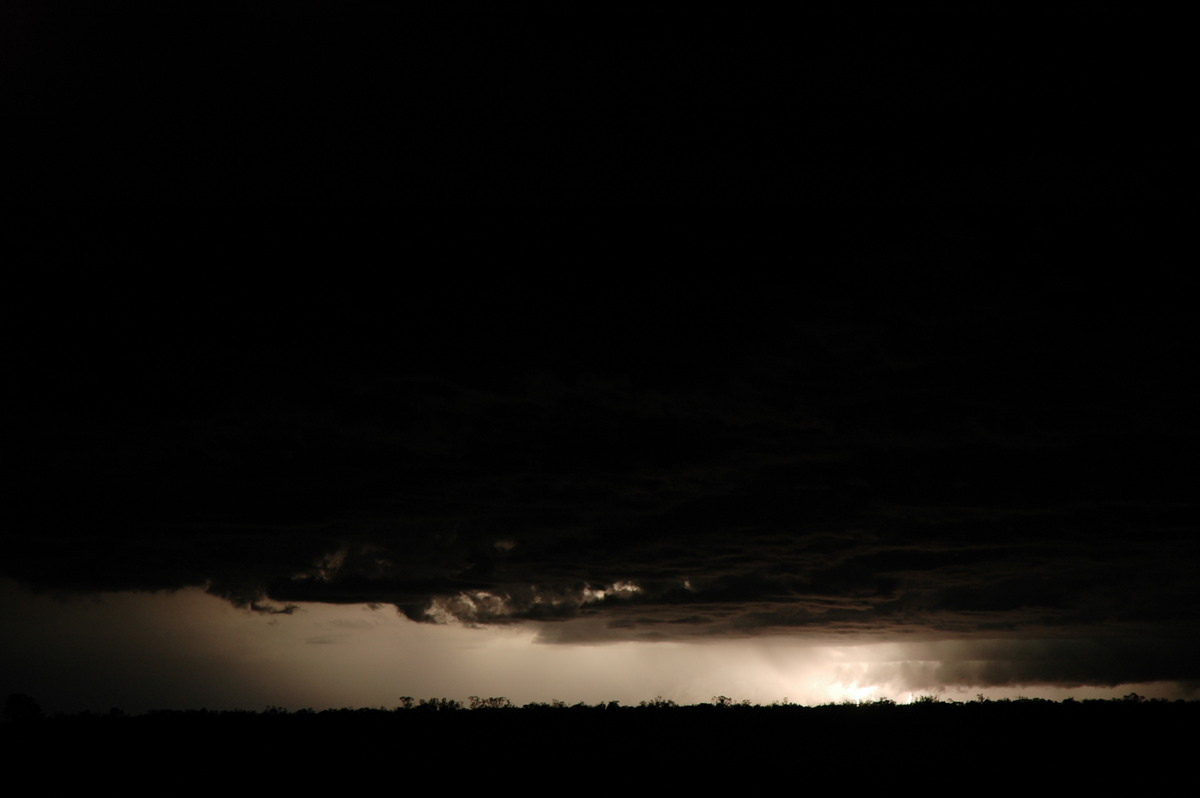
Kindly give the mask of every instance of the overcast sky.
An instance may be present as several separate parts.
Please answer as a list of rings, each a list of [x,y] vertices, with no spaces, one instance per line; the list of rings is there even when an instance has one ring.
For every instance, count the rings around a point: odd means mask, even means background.
[[[1055,28],[1038,28],[1020,59],[994,35],[935,38],[924,27],[806,21],[802,45],[760,27],[658,17],[587,26],[526,16],[442,18],[422,51],[391,45],[371,26],[239,23],[217,61],[194,60],[224,19],[178,29],[159,16],[117,48],[27,8],[17,16],[31,41],[60,41],[60,48],[15,50],[9,109],[28,157],[15,167],[6,246],[20,268],[4,296],[6,476],[0,691],[32,693],[54,708],[391,704],[397,696],[495,694],[525,701],[737,697],[815,701],[922,692],[1044,694],[1104,690],[1191,696],[1198,672],[1194,288],[1177,257],[1177,228],[1160,195],[1171,152],[1147,61],[1104,46],[1111,25],[1062,52]],[[320,38],[349,60],[321,67],[309,57]],[[551,60],[516,57],[540,41]]]
[[[1063,218],[1028,219],[1005,240],[959,216],[816,230],[801,223],[612,215],[594,220],[435,217],[386,224],[377,219],[273,219],[265,226],[160,216],[153,233],[78,221],[62,259],[97,263],[90,273],[49,271],[6,315],[17,379],[9,416],[18,455],[2,576],[23,586],[6,588],[6,667],[20,674],[54,650],[61,669],[121,676],[125,661],[161,657],[195,670],[204,658],[182,641],[213,633],[214,656],[246,669],[284,638],[335,671],[339,649],[377,651],[379,669],[429,648],[429,666],[382,689],[391,694],[538,694],[521,678],[507,685],[474,660],[459,681],[434,679],[447,646],[525,645],[530,662],[601,661],[635,649],[646,662],[671,662],[668,651],[757,652],[787,644],[834,646],[892,643],[892,661],[862,665],[862,679],[917,689],[1189,683],[1196,678],[1195,506],[1189,286],[1113,272],[1075,277],[1060,259],[1085,256],[1116,264],[1159,257],[1144,231]],[[571,682],[545,678],[546,692],[602,700],[595,675]],[[621,693],[671,693],[655,664]],[[742,676],[712,692],[771,698]],[[140,617],[177,617],[175,628],[146,638]],[[81,633],[106,654],[86,657],[61,640]],[[240,268],[269,258],[286,269]]]

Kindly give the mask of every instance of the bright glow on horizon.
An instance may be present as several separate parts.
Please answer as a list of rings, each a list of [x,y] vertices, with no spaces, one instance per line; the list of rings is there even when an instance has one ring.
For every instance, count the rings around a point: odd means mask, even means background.
[[[553,701],[596,703],[615,700],[628,705],[659,696],[683,704],[703,703],[719,695],[757,704],[785,702],[807,705],[888,698],[900,702],[912,693],[962,701],[977,697],[1109,698],[1135,692],[1148,697],[1179,697],[1180,687],[1170,684],[1072,688],[1037,686],[994,688],[936,685],[939,664],[917,645],[891,642],[848,645],[795,637],[770,637],[679,642],[541,643],[535,625],[477,627],[414,623],[387,606],[301,604],[292,615],[269,615],[241,610],[198,589],[159,594],[127,593],[64,600],[29,593],[9,582],[0,584],[0,621],[6,633],[0,644],[0,690],[32,694],[49,711],[106,710],[114,705],[135,713],[157,708],[264,709],[267,705],[288,708],[395,707],[401,696],[465,699],[470,695],[506,697],[516,704]]]

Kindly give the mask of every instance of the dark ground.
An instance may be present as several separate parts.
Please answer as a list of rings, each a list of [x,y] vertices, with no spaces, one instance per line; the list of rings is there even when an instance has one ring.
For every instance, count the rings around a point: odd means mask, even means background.
[[[0,727],[10,777],[32,771],[36,783],[59,786],[118,784],[131,793],[177,794],[218,789],[228,794],[247,794],[265,789],[419,790],[498,789],[510,784],[526,790],[777,790],[913,788],[938,794],[994,787],[1059,790],[1103,787],[1161,794],[1185,789],[1196,781],[1192,759],[1198,704],[1139,700],[1053,703],[1033,700],[952,704],[834,706],[540,707],[482,710],[340,710],[320,712],[164,712],[135,717],[78,716],[7,723]]]

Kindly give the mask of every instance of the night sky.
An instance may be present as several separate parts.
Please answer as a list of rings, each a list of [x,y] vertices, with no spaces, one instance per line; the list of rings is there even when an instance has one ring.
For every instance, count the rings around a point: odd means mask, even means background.
[[[17,4],[10,12],[6,116],[19,141],[6,194],[5,259],[17,265],[3,286],[5,489],[0,566],[0,693],[34,694],[49,710],[396,705],[399,696],[505,695],[516,701],[748,698],[820,701],[916,695],[1193,695],[1200,676],[1194,296],[1168,176],[1173,172],[1171,49],[1142,18],[1066,10],[1031,22],[1002,14],[806,15],[771,20],[698,10],[482,13],[465,7],[439,13],[205,11],[190,15],[59,16]]]

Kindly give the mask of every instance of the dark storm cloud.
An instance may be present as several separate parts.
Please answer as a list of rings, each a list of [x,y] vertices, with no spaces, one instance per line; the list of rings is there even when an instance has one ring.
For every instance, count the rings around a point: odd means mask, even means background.
[[[1198,673],[1195,663],[1200,652],[1194,639],[1157,638],[1153,637],[1113,638],[1100,637],[1088,639],[950,641],[908,644],[891,661],[868,664],[860,677],[872,683],[890,683],[901,689],[916,691],[960,687],[1004,687],[1034,685],[1049,685],[1067,688],[1160,682],[1195,682]]]
[[[902,223],[874,230],[882,244],[809,248],[814,274],[784,286],[774,272],[733,280],[730,263],[764,268],[799,245],[769,224],[733,230],[668,220],[619,236],[597,223],[515,232],[496,220],[468,233],[447,226],[393,237],[346,220],[285,227],[293,242],[227,223],[206,241],[163,226],[145,240],[95,228],[58,244],[63,263],[112,260],[116,251],[181,264],[182,286],[154,284],[151,272],[81,282],[67,295],[48,282],[21,296],[6,320],[21,388],[10,393],[17,462],[1,574],[50,591],[165,590],[199,584],[241,606],[276,612],[303,601],[392,604],[412,620],[477,624],[537,622],[543,641],[696,638],[792,631],[840,635],[985,636],[995,634],[1082,636],[1098,630],[1148,628],[1167,641],[1197,630],[1194,464],[1200,454],[1187,386],[1194,331],[1184,323],[1183,284],[1143,287],[1072,282],[1053,270],[1028,283],[957,271],[964,263],[995,267],[1038,250],[1041,264],[1070,250],[1055,233],[999,244],[983,232],[917,241]],[[410,266],[395,283],[359,282],[362,272],[330,266],[374,257],[380,246]],[[267,258],[292,264],[287,277],[209,267],[223,256],[241,264]],[[525,270],[486,274],[466,267],[500,260],[573,268],[534,278]],[[663,278],[638,268],[668,255],[693,265],[691,278]],[[936,280],[880,270],[924,258],[950,268]],[[1022,679],[1037,668],[1007,665],[969,678]],[[1111,654],[1112,673],[1151,672],[1130,655]],[[1107,242],[1084,251],[1112,260]]]

